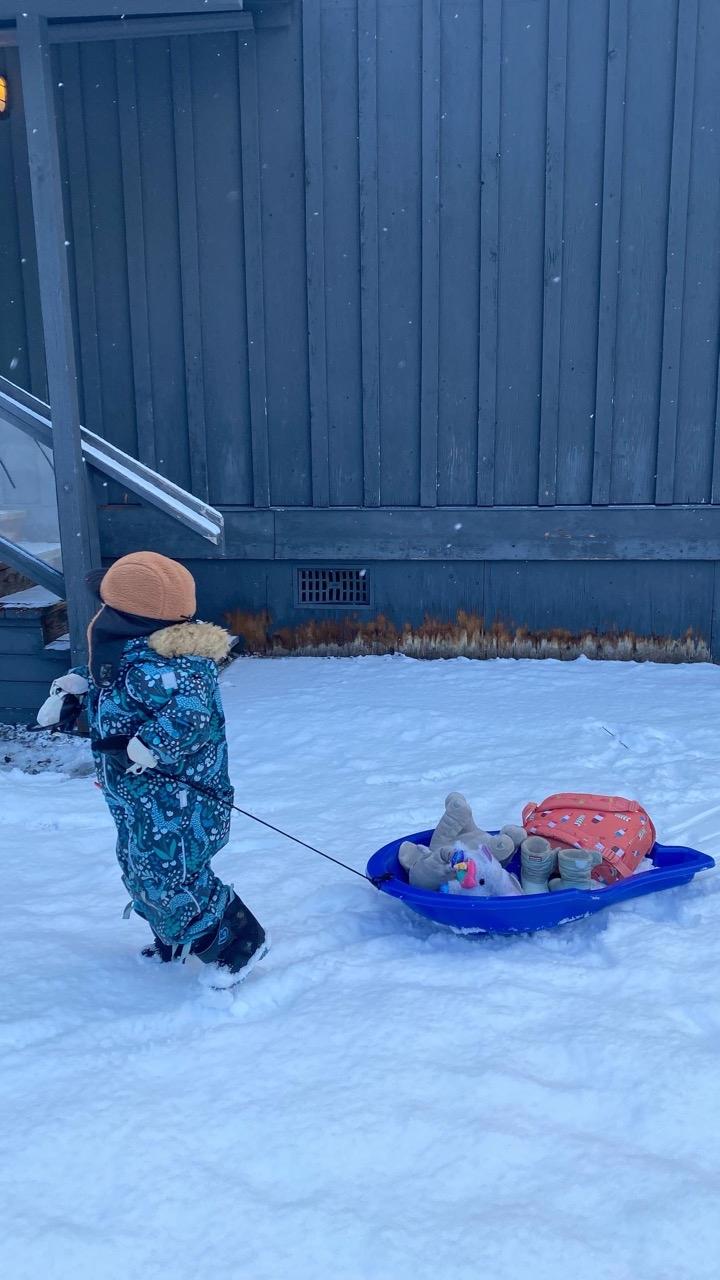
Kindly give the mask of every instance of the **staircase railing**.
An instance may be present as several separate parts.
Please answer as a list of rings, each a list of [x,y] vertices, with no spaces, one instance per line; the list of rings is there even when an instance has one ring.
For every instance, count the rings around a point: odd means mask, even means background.
[[[0,563],[5,563],[32,581],[54,593],[61,599],[65,598],[66,592],[64,575],[46,562],[40,559],[25,548],[0,534]]]
[[[143,501],[163,511],[175,520],[216,545],[221,543],[224,533],[224,520],[220,512],[114,446],[86,428],[81,427],[82,454],[85,462],[106,477],[116,481]],[[51,414],[49,405],[0,376],[0,420],[19,429],[46,446],[52,447],[53,441]]]

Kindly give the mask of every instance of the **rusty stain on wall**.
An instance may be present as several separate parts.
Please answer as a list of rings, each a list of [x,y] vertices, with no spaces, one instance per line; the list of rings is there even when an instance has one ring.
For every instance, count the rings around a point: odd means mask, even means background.
[[[574,633],[561,629],[534,631],[497,621],[487,626],[481,616],[459,610],[453,622],[426,616],[422,624],[397,626],[381,614],[368,621],[355,617],[312,619],[291,627],[274,627],[268,610],[252,613],[235,610],[226,614],[226,622],[233,634],[239,637],[247,654],[269,656],[355,656],[399,653],[421,659],[464,657],[480,659],[503,658],[549,658],[569,660],[582,656],[597,659],[674,663],[711,661],[709,643],[689,630],[681,637],[651,635],[638,636],[631,632],[599,634],[592,632]]]

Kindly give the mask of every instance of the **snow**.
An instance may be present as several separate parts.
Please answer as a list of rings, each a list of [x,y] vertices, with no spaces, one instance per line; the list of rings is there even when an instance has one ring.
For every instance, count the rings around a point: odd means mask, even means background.
[[[30,774],[47,773],[59,773],[74,777],[94,777],[94,768],[87,742],[81,738],[71,739],[45,731],[38,731],[23,725],[12,726],[0,724],[0,774],[10,771],[23,771]]]
[[[65,632],[55,640],[45,646],[46,650],[55,651],[70,651],[70,640],[69,633]]]
[[[224,1280],[501,1280],[716,1280],[719,1254],[720,1142],[717,977],[720,960],[720,879],[710,871],[682,889],[639,899],[580,923],[520,939],[464,938],[434,927],[346,873],[236,816],[231,846],[216,860],[273,934],[273,951],[237,994],[204,990],[197,968],[142,963],[143,922],[120,919],[126,899],[114,864],[112,825],[77,744],[53,751],[43,773],[28,773],[32,745],[14,756],[9,742],[0,782],[3,823],[3,996],[0,1031],[4,1158],[0,1164],[3,1273],[17,1280],[112,1280],[160,1274],[191,1280],[209,1273]],[[719,747],[720,675],[715,667],[576,662],[423,662],[391,658],[237,660],[222,677],[238,802],[356,866],[388,838],[433,825],[448,789],[463,789],[489,827],[517,819],[524,802],[572,788],[639,797],[653,814],[661,840],[720,851]]]
[[[10,594],[0,598],[0,610],[35,610],[60,603],[60,597],[43,587],[39,586],[34,586],[18,592]]]

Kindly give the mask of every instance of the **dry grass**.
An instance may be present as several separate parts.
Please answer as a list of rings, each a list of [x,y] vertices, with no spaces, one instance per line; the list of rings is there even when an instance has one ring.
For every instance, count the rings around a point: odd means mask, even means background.
[[[446,658],[460,656],[481,659],[498,658],[550,658],[569,660],[582,655],[596,659],[672,662],[710,662],[709,644],[690,630],[681,638],[654,635],[638,636],[631,632],[605,634],[575,633],[562,629],[535,632],[523,627],[517,629],[498,621],[486,627],[484,618],[459,610],[453,622],[427,616],[419,627],[406,624],[400,628],[381,614],[369,620],[353,617],[312,619],[292,627],[274,628],[268,611],[253,614],[240,611],[230,611],[226,618],[229,629],[241,638],[246,653],[268,656],[356,656],[374,654],[400,653],[417,658]]]

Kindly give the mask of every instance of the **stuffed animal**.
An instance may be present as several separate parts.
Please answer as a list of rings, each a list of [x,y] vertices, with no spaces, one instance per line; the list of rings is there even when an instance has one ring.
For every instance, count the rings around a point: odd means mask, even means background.
[[[409,883],[416,888],[438,890],[453,878],[455,874],[451,861],[454,850],[431,851],[429,847],[406,841],[401,845],[398,856],[401,866],[407,871]]]
[[[446,799],[445,812],[436,828],[430,843],[430,851],[454,849],[458,844],[467,851],[478,850],[484,847],[501,863],[505,863],[511,858],[528,834],[522,827],[510,825],[504,827],[499,835],[493,836],[477,827],[470,805],[462,794],[453,791]]]
[[[408,874],[409,883],[418,888],[438,890],[444,885],[457,881],[452,859],[459,852],[474,856],[484,849],[490,857],[500,863],[507,862],[527,835],[523,828],[506,825],[499,836],[492,836],[478,828],[467,800],[459,793],[452,793],[446,798],[445,811],[433,834],[429,847],[405,841],[399,851],[399,861]]]
[[[471,856],[460,847],[453,857],[452,862],[456,878],[440,886],[440,891],[455,894],[469,893],[473,896],[493,897],[521,895],[523,891],[518,879],[507,871],[484,845]]]

